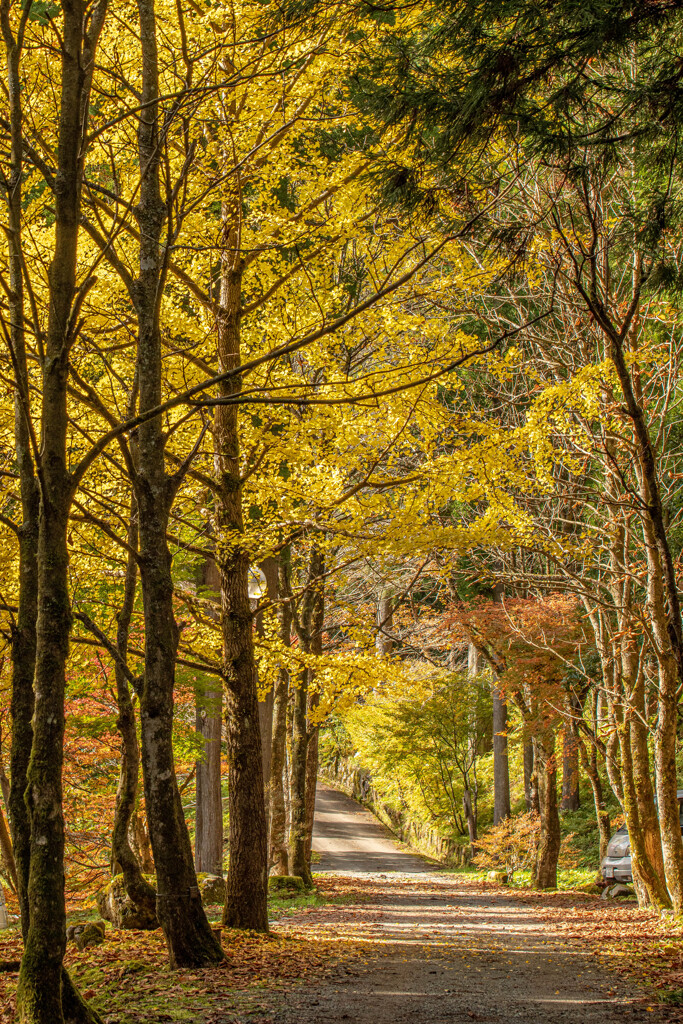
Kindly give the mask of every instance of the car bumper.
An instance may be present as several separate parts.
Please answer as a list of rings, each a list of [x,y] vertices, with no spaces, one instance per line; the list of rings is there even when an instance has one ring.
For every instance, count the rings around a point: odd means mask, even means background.
[[[601,864],[601,871],[603,878],[606,883],[615,882],[632,882],[632,868],[630,856],[619,858],[605,857]]]

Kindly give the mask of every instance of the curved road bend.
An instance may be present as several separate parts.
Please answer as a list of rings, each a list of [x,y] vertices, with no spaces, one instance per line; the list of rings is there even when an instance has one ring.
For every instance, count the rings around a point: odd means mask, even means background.
[[[375,816],[345,794],[319,783],[317,788],[313,840],[313,850],[320,854],[320,862],[313,868],[318,871],[345,872],[356,874],[382,872],[419,873],[436,870],[439,866],[417,855],[404,852],[397,848],[396,840],[388,828],[382,825]]]

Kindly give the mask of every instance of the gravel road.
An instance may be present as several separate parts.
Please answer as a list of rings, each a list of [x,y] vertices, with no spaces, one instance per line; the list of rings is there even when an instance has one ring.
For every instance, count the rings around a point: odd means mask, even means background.
[[[320,855],[320,863],[314,866],[315,870],[339,873],[393,872],[418,873],[433,870],[433,866],[425,859],[400,850],[390,831],[381,824],[375,816],[346,795],[320,784],[317,789],[313,839],[313,850]]]
[[[468,1024],[475,1021],[491,1024],[640,1024],[670,1020],[669,1011],[650,1001],[603,962],[588,953],[582,940],[581,915],[587,911],[556,898],[554,903],[475,885],[466,877],[434,872],[428,862],[401,851],[374,817],[343,795],[321,786],[313,847],[322,855],[318,870],[358,876],[358,884],[366,886],[370,898],[362,903],[320,908],[291,920],[291,929],[319,935],[331,935],[367,944],[367,956],[340,962],[337,977],[289,991],[268,1019],[275,1024]],[[615,906],[614,914],[632,914],[634,909]]]

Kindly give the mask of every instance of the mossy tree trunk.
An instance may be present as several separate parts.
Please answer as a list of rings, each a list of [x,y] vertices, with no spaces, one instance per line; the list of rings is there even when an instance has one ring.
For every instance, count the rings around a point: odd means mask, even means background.
[[[145,627],[145,664],[140,699],[141,746],[145,800],[157,880],[157,915],[164,932],[173,966],[198,966],[218,962],[225,956],[209,925],[201,903],[190,841],[177,784],[173,748],[174,691],[178,630],[174,615],[171,558],[166,536],[171,505],[184,472],[168,475],[165,466],[165,439],[160,416],[143,421],[137,432],[137,465],[134,482],[139,517],[140,569]],[[165,248],[161,240],[167,210],[160,193],[160,162],[161,158],[159,80],[154,0],[138,0],[141,54],[141,111],[138,121],[138,148],[141,176],[136,214],[140,230],[139,275],[130,287],[138,324],[139,413],[145,414],[161,403],[162,362],[159,311],[166,273]]]
[[[39,511],[39,493],[29,433],[29,419],[31,415],[24,322],[24,287],[21,238],[22,222],[23,116],[21,102],[20,62],[22,49],[20,40],[13,33],[7,6],[0,7],[3,37],[5,43],[10,127],[10,164],[6,190],[9,293],[9,339],[15,376],[14,407],[14,435],[21,501],[21,520],[17,528],[19,547],[19,582],[18,609],[11,636],[12,673],[10,714],[12,722],[8,811],[16,870],[22,932],[25,940],[29,922],[28,885],[30,858],[30,821],[24,795],[33,736],[34,682],[38,588],[37,559]]]
[[[106,0],[99,0],[87,15],[83,4],[77,0],[62,7],[60,101],[55,183],[55,240],[49,272],[49,312],[42,367],[40,447],[37,475],[40,482],[37,541],[27,540],[22,561],[22,629],[17,641],[30,666],[33,656],[33,615],[35,609],[34,688],[31,697],[28,677],[17,679],[18,693],[14,707],[21,745],[13,764],[17,771],[13,818],[18,832],[25,942],[17,994],[17,1019],[28,1024],[59,1024],[63,1021],[84,1023],[99,1020],[79,996],[62,965],[66,945],[64,887],[64,832],[62,786],[66,667],[71,623],[68,572],[67,524],[74,486],[67,459],[68,431],[67,393],[74,304],[87,292],[89,281],[81,284],[79,297],[76,279],[82,175],[88,122],[89,90],[97,43],[106,15]],[[30,830],[27,883],[24,811],[19,805],[30,725],[26,712],[33,700],[33,727],[24,796]],[[28,419],[29,409],[20,367],[17,379],[22,414]],[[33,486],[27,466],[22,479],[29,507],[34,507]],[[7,42],[12,30],[3,10],[3,33]],[[24,539],[35,538],[31,515]],[[20,223],[15,222],[15,246],[19,249]],[[20,115],[20,94],[16,96],[15,117]]]

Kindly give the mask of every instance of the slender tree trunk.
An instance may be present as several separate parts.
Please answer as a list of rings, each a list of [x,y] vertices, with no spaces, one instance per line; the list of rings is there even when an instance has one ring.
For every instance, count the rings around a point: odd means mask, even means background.
[[[593,794],[596,817],[599,834],[599,856],[600,862],[606,855],[611,833],[611,826],[609,813],[606,807],[602,785],[598,768],[597,753],[594,746],[589,754],[583,741],[579,738],[579,752],[582,765],[591,785]]]
[[[577,810],[580,805],[578,739],[576,729],[573,724],[565,722],[562,729],[563,751],[563,768],[562,789],[561,810],[566,811]]]
[[[137,511],[133,500],[127,540],[130,549],[127,562],[122,605],[117,617],[117,641],[118,658],[114,662],[118,712],[117,725],[122,741],[120,776],[116,797],[112,838],[112,867],[122,872],[126,893],[135,906],[138,926],[154,929],[159,926],[156,914],[156,890],[145,880],[129,840],[129,828],[137,803],[140,766],[140,753],[137,735],[134,706],[124,668],[127,663],[127,654],[131,620],[134,606],[137,576],[137,562],[132,552],[137,550]]]
[[[625,815],[628,826],[633,875],[641,880],[648,898],[652,905],[661,910],[670,906],[670,899],[665,887],[664,880],[658,873],[651,862],[640,820],[637,784],[634,772],[631,745],[631,732],[627,718],[621,711],[616,719],[620,743],[621,763],[621,781],[623,789],[623,803]]]
[[[677,771],[676,758],[679,688],[683,680],[677,647],[679,639],[671,617],[671,608],[667,609],[669,594],[662,584],[668,573],[662,559],[662,551],[656,540],[654,524],[646,517],[642,523],[648,565],[647,603],[656,652],[658,671],[658,713],[654,739],[654,754],[656,771],[658,835],[654,836],[654,827],[648,828],[656,854],[658,848],[655,839],[660,838],[667,886],[674,913],[679,918],[683,913],[683,846],[680,823],[680,813],[677,795]],[[651,788],[648,751],[646,742],[639,744],[633,754],[637,791],[643,787]],[[645,471],[641,468],[641,493],[644,500],[652,504],[650,487],[646,486]],[[644,711],[644,693],[638,690],[638,707]],[[644,732],[643,726],[634,721],[632,727]],[[652,824],[649,818],[647,822],[640,821],[641,827]],[[656,861],[652,866],[658,870]]]
[[[10,833],[4,814],[0,807],[0,861],[3,865],[12,885],[18,894],[18,877]]]
[[[22,89],[20,78],[21,46],[13,34],[8,9],[3,6],[0,12],[6,54],[11,143],[9,179],[6,194],[10,293],[8,297],[10,324],[9,336],[16,378],[14,396],[14,434],[21,501],[21,522],[18,533],[19,547],[19,587],[18,610],[11,638],[12,662],[11,702],[12,736],[10,756],[11,787],[7,806],[17,874],[17,885],[23,938],[27,937],[29,920],[28,887],[30,860],[30,821],[25,798],[28,767],[33,737],[34,683],[38,589],[37,560],[40,498],[31,449],[29,427],[30,408],[24,322],[24,288],[21,244],[23,141]]]
[[[307,719],[309,688],[312,670],[304,668],[300,674],[299,683],[295,691],[292,718],[292,743],[290,787],[290,812],[289,867],[290,874],[302,877],[307,885],[313,885],[309,862],[306,857],[307,841],[307,817],[306,798],[307,754],[309,738]],[[309,561],[308,582],[302,601],[301,613],[296,623],[300,642],[305,653],[315,653],[314,648],[319,641],[318,634],[322,635],[322,618],[324,614],[324,592],[323,588],[324,556],[320,548],[312,542]]]
[[[141,869],[144,874],[153,874],[155,870],[148,828],[146,821],[146,815],[143,814],[138,803],[135,809],[130,827],[129,834],[135,847],[136,856],[140,865]]]
[[[390,635],[393,627],[393,615],[394,595],[391,587],[385,586],[380,591],[378,599],[377,616],[377,623],[378,631],[376,639],[376,650],[380,657],[388,655],[392,652],[395,643]]]
[[[534,751],[533,740],[525,731],[524,735],[523,754],[524,788],[526,809],[528,813],[533,810],[537,810],[533,803],[532,792],[534,769]]]
[[[311,866],[313,831],[314,825],[317,781],[319,762],[319,727],[310,728],[307,746],[306,763],[305,798],[305,817],[306,827],[305,856],[310,872]]]
[[[469,786],[469,780],[465,780],[462,799],[463,811],[467,824],[470,845],[474,846],[477,839],[477,824],[473,804],[472,795]]]
[[[541,829],[534,873],[534,887],[541,889],[557,889],[557,867],[561,843],[560,823],[557,800],[557,775],[555,749],[555,736],[551,729],[547,729],[537,739],[537,766],[539,782],[539,794]]]
[[[222,698],[222,685],[215,684],[206,688],[198,699],[196,715],[196,728],[203,741],[203,755],[196,765],[195,867],[197,871],[220,876],[223,871],[223,816],[221,778]]]
[[[659,482],[657,458],[648,427],[638,378],[634,376],[625,351],[630,342],[630,335],[619,331],[612,322],[605,306],[596,295],[583,294],[610,344],[610,355],[619,379],[626,410],[631,420],[636,442],[635,466],[641,501],[641,518],[647,563],[647,606],[655,644],[659,675],[659,702],[657,726],[655,733],[655,757],[659,819],[667,886],[676,917],[683,914],[683,846],[677,797],[676,755],[676,732],[678,713],[678,693],[683,681],[683,627],[676,570],[667,532]],[[642,263],[639,257],[634,265],[633,298],[634,310],[637,305],[642,285]]]
[[[275,686],[265,694],[264,700],[259,699],[259,726],[261,742],[266,824],[269,820],[269,811],[273,733],[273,723],[275,692]],[[274,557],[268,557],[259,565],[266,581],[266,592],[269,602],[276,603],[278,599],[278,559]],[[263,637],[263,614],[256,614],[256,631],[259,636]]]
[[[320,702],[320,694],[318,690],[311,694],[309,685],[308,734],[306,757],[305,800],[305,824],[306,828],[305,857],[310,873],[311,869],[312,845],[315,811],[317,782],[319,763],[319,727],[310,723]],[[323,633],[325,610],[325,599],[324,580],[320,579],[319,583],[315,586],[315,591],[311,621],[310,652],[319,657],[323,654]],[[324,570],[324,561],[322,555],[318,567],[318,574],[322,577]]]
[[[165,936],[172,966],[196,966],[218,962],[224,957],[203,910],[194,867],[192,851],[177,784],[173,750],[174,681],[179,631],[174,617],[171,560],[166,534],[172,501],[182,476],[168,477],[165,467],[163,426],[159,416],[143,422],[138,431],[139,468],[134,479],[139,516],[140,567],[145,625],[145,671],[140,703],[142,761],[146,808],[157,878],[157,914]],[[142,414],[157,407],[161,400],[161,335],[159,323],[159,299],[165,279],[164,246],[160,243],[166,210],[160,194],[159,81],[154,0],[138,0],[142,62],[141,111],[138,123],[138,143],[141,177],[136,214],[140,228],[139,275],[131,291],[138,322],[139,409]]]
[[[206,676],[206,682],[198,692],[196,705],[196,730],[203,740],[203,755],[196,764],[195,865],[197,871],[221,876],[223,869],[223,814],[221,753],[223,726],[223,694],[222,681]],[[220,592],[220,575],[214,559],[209,557],[203,566],[202,581],[204,587],[210,588],[212,597],[218,599]]]
[[[507,701],[496,683],[492,681],[493,711],[493,755],[494,777],[494,825],[510,816],[510,798],[507,732],[508,722]]]
[[[638,808],[638,824],[643,836],[646,855],[652,868],[661,880],[665,877],[664,864],[659,820],[654,798],[647,727],[645,723],[645,691],[642,670],[636,651],[627,657],[630,663],[631,677],[636,677],[636,682],[629,685],[630,697],[629,708],[627,712],[630,732],[630,749],[632,769]]]
[[[267,899],[267,832],[256,668],[253,639],[253,619],[248,590],[249,553],[237,539],[244,534],[238,418],[238,405],[223,404],[215,407],[214,434],[218,491],[217,526],[218,547],[217,558],[221,580],[223,655],[226,683],[226,721],[229,770],[230,851],[224,923],[229,926],[268,932]],[[240,362],[240,330],[242,266],[229,248],[227,236],[221,290],[221,310],[218,323],[219,371],[237,370]],[[240,391],[240,380],[237,374],[219,386],[220,397],[228,398]]]
[[[71,623],[68,577],[67,526],[73,486],[67,460],[69,350],[73,340],[71,320],[75,298],[82,172],[87,126],[89,89],[97,42],[106,14],[106,1],[92,9],[86,32],[85,12],[80,2],[64,6],[60,41],[61,82],[55,201],[55,242],[49,274],[49,309],[45,358],[42,368],[42,392],[40,469],[41,490],[38,529],[37,566],[37,612],[34,681],[33,737],[26,777],[25,797],[30,821],[30,845],[26,909],[29,919],[17,993],[18,1019],[27,1024],[59,1024],[63,1021],[100,1020],[77,995],[62,964],[66,944],[64,888],[64,835],[62,779],[65,708],[65,673]]]
[[[280,667],[274,697],[269,809],[270,813],[269,846],[269,862],[271,874],[286,875],[288,871],[287,842],[287,813],[285,799],[286,742],[287,738],[287,714],[289,699],[289,676],[286,668]],[[289,647],[291,638],[292,617],[290,601],[285,595],[290,594],[289,578],[289,550],[281,553],[279,575],[282,581],[279,587],[282,600],[279,616],[280,622],[280,638],[283,646]]]
[[[504,695],[498,686],[494,673],[491,684],[493,707],[493,758],[494,790],[494,824],[498,824],[511,815],[510,796],[507,730],[508,726],[508,715],[507,702]],[[493,593],[493,603],[503,603],[503,588],[501,584],[496,584]]]
[[[292,720],[291,765],[290,774],[290,822],[289,845],[289,874],[301,877],[307,886],[312,886],[312,878],[306,858],[306,809],[305,792],[308,733],[306,720],[309,672],[304,668],[300,673],[294,693]]]
[[[470,700],[470,705],[468,713],[468,725],[467,762],[470,768],[463,773],[463,793],[462,802],[471,846],[473,846],[477,838],[477,796],[476,767],[479,730],[476,690],[475,695]],[[467,676],[471,687],[477,687],[481,669],[479,652],[474,644],[470,642],[468,648]],[[471,786],[470,772],[474,773],[474,787]]]

